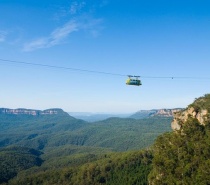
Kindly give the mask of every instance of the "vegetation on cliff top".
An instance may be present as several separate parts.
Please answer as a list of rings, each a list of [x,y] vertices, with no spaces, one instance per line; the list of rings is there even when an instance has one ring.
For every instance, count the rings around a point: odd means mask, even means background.
[[[194,102],[187,107],[192,107],[197,111],[199,111],[203,109],[209,110],[208,111],[210,114],[210,94],[205,94],[204,96],[197,98],[196,98]]]
[[[195,118],[190,114],[186,122],[185,122],[180,130],[176,130],[176,132],[172,132],[164,134],[158,137],[153,147],[153,154],[154,156],[152,164],[152,170],[149,176],[149,180],[151,184],[159,185],[168,184],[190,184],[194,185],[201,184],[210,184],[210,124],[210,120],[206,119],[205,125],[203,125]],[[202,110],[206,110],[210,113],[210,94],[207,94],[202,97],[196,99],[193,103],[188,106],[188,108],[193,107],[197,113]]]
[[[149,176],[149,181],[153,184],[157,185],[170,184],[189,184],[193,185],[202,184],[210,184],[210,143],[210,123],[204,126],[199,123],[197,119],[189,118],[182,128],[183,129],[176,132],[167,133],[159,136],[154,145],[153,152],[154,157],[152,166],[153,168]]]

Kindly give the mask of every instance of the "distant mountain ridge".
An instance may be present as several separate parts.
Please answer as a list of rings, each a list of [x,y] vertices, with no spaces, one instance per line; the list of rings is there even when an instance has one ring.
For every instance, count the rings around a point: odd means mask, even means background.
[[[0,108],[0,114],[15,115],[31,115],[35,116],[40,115],[49,115],[62,114],[66,113],[61,109],[57,108],[47,109],[42,111],[40,110],[29,109],[21,108],[14,109],[4,108]]]
[[[131,114],[103,114],[83,115],[79,115],[73,114],[73,117],[77,118],[78,119],[83,119],[83,120],[92,122],[97,121],[103,120],[107,119],[111,117],[117,117],[138,119],[142,119],[152,117],[173,117],[174,113],[178,112],[184,109],[180,108],[175,108],[173,109],[159,109],[145,110],[141,110],[131,115]],[[72,115],[71,113],[64,112],[62,109],[58,108],[52,108],[44,110],[29,109],[23,108],[12,109],[8,108],[0,108],[0,114],[9,115],[30,115],[34,116],[45,115],[62,115],[64,114],[68,115]]]
[[[114,114],[110,113],[111,114],[107,113],[97,113],[81,112],[68,112],[70,116],[72,116],[78,119],[81,119],[88,122],[95,122],[100,121],[113,117],[123,118],[127,118],[132,114],[119,114],[115,113],[117,114],[112,113]]]
[[[145,110],[141,110],[130,116],[130,118],[139,119],[141,119],[149,117],[173,117],[174,113],[183,110],[182,108],[175,108],[173,109],[159,109]]]
[[[153,117],[158,117],[173,118],[174,114],[175,113],[180,111],[184,109],[182,108],[175,108],[171,109],[160,109],[142,110],[136,112],[136,113],[119,114],[97,113],[79,112],[68,112],[69,114],[70,115],[78,119],[81,119],[90,122],[102,121],[103,120],[114,117],[122,118],[126,118],[141,119]]]

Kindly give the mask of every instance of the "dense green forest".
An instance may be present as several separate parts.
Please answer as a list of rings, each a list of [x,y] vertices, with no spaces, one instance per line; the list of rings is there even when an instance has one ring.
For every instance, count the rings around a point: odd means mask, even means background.
[[[32,185],[46,184],[55,185],[53,184],[85,185],[95,185],[104,184],[113,185],[120,184],[118,185],[138,184],[142,185],[147,184],[147,177],[151,169],[151,164],[152,156],[150,151],[137,151],[135,152],[114,153],[112,154],[106,155],[101,159],[91,162],[85,164],[77,167],[71,168],[73,167],[65,168],[59,170],[53,169],[55,170],[49,170],[29,175],[28,175],[26,179],[25,175],[18,175],[16,179],[11,180],[9,184],[13,185],[17,185],[34,184]]]
[[[188,108],[193,107],[197,113],[202,110],[208,110],[208,113],[203,117],[207,118],[203,126],[196,118],[192,117],[192,115],[188,115],[188,118],[186,122],[182,123],[182,129],[177,131],[164,134],[158,137],[153,147],[153,153],[154,157],[152,167],[153,167],[149,177],[150,184],[160,185],[167,184],[178,184],[205,185],[210,184],[210,117],[209,113],[210,107],[210,94],[208,94],[203,97],[196,99],[193,103],[188,106]]]
[[[35,167],[28,170],[28,173],[19,173],[17,177],[10,181],[9,184],[13,185],[34,184],[55,184],[72,185],[76,184],[81,185],[98,185],[102,184],[113,185],[141,185],[152,184],[157,185],[180,184],[189,184],[194,185],[201,184],[205,185],[210,184],[210,143],[210,123],[206,123],[206,125],[201,125],[197,119],[191,118],[190,117],[184,125],[183,129],[175,132],[167,132],[158,137],[154,144],[154,146],[148,150],[144,150],[125,152],[111,152],[106,154],[98,153],[99,155],[85,162],[72,164],[63,168],[52,169],[46,168],[46,170],[37,171],[34,169],[41,169],[41,167]],[[87,155],[85,159],[89,159]]]
[[[41,154],[42,153],[38,151],[33,149],[20,147],[6,147],[8,148],[4,148],[0,149],[0,183],[5,182],[6,182],[13,177],[17,175],[20,171],[30,168],[34,166],[39,166],[42,164],[43,160],[39,157]]]
[[[196,185],[201,184],[205,185],[210,184],[210,122],[206,124],[206,126],[199,124],[198,120],[196,119],[189,118],[187,122],[184,125],[183,129],[177,132],[163,134],[155,141],[153,152],[154,156],[153,163],[153,168],[150,174],[149,179],[152,184],[162,185],[165,184],[187,184]]]
[[[8,115],[0,114],[0,127],[2,128],[0,131],[0,147],[5,147],[11,145],[15,145],[33,148],[39,150],[43,150],[50,148],[68,145],[85,146],[90,146],[107,148],[114,151],[124,151],[144,148],[150,146],[154,141],[157,136],[166,131],[171,130],[170,126],[171,118],[153,118],[137,120],[134,119],[112,118],[99,122],[91,123],[76,119],[67,114],[55,115],[42,115],[38,116],[26,115]]]
[[[0,182],[4,184],[13,185],[57,184],[70,185],[98,185],[102,184],[113,185],[141,185],[152,184],[150,185],[190,184],[194,185],[201,184],[205,185],[210,184],[210,117],[208,112],[205,116],[207,118],[203,125],[192,115],[188,115],[188,120],[182,123],[181,130],[171,131],[170,126],[171,118],[154,118],[134,120],[135,119],[110,118],[101,122],[90,123],[70,117],[67,115],[54,118],[47,116],[36,118],[28,116],[17,119],[17,115],[12,117],[13,123],[8,117],[0,123],[3,127],[5,131],[0,131],[1,150],[0,151]],[[210,95],[206,95],[197,99],[187,107],[194,107],[194,111],[209,110],[210,106]]]
[[[110,118],[102,121],[91,123],[76,119],[68,115],[68,114],[60,110],[60,113],[55,115],[40,115],[36,116],[30,115],[12,115],[0,114],[0,127],[2,128],[0,131],[0,146],[3,150],[7,150],[9,146],[14,146],[16,155],[13,160],[21,161],[17,156],[24,154],[20,152],[24,146],[41,152],[39,157],[42,163],[38,164],[34,164],[29,167],[23,162],[14,174],[11,170],[15,168],[6,163],[9,165],[4,168],[11,169],[6,171],[8,178],[2,179],[1,182],[5,182],[12,177],[18,174],[19,177],[33,176],[34,173],[41,174],[45,173],[50,173],[54,170],[61,170],[74,167],[74,168],[81,169],[79,167],[88,163],[100,160],[104,160],[104,156],[117,155],[125,155],[121,153],[113,153],[115,152],[119,152],[144,149],[151,146],[157,136],[166,131],[170,131],[171,130],[170,126],[171,118],[151,118],[138,120],[127,118]],[[5,155],[3,161],[7,161],[8,160]]]

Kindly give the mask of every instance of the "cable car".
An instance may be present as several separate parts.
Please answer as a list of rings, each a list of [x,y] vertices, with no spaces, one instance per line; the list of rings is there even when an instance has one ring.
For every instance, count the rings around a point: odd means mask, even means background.
[[[126,85],[133,85],[138,86],[142,85],[141,80],[137,79],[141,76],[136,76],[128,75],[128,79],[126,81]],[[134,77],[136,78],[133,78]]]

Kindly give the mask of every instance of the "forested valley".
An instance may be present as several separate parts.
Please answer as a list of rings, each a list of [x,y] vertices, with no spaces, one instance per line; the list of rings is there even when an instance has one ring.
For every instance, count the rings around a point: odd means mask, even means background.
[[[210,184],[210,160],[210,117],[208,112],[210,109],[210,94],[197,99],[180,114],[182,116],[189,108],[193,114],[188,114],[186,120],[179,119],[180,129],[171,131],[171,126],[172,118],[158,117],[153,117],[141,119],[121,118],[111,118],[101,121],[91,123],[76,119],[63,112],[57,115],[41,115],[37,116],[27,115],[10,115],[0,114],[0,178],[1,184],[17,185],[22,184],[35,184],[92,185],[106,184],[108,185],[175,184]],[[202,113],[202,125],[197,116],[204,110],[207,110],[205,114]]]
[[[35,115],[16,114],[0,114],[0,124],[1,128],[0,133],[0,160],[1,162],[0,183],[26,184],[25,180],[29,179],[34,184],[66,184],[71,183],[84,184],[84,181],[89,184],[95,183],[114,183],[123,181],[126,185],[127,180],[135,182],[146,182],[149,171],[152,157],[149,149],[157,136],[164,132],[171,130],[170,125],[172,118],[164,118],[156,117],[144,119],[120,118],[110,118],[105,120],[92,123],[77,119],[58,109],[59,113],[54,115]],[[34,182],[33,178],[42,179],[41,181]],[[81,174],[85,178],[77,179]],[[130,171],[133,171],[131,176],[129,177]],[[139,151],[142,149],[147,149],[144,151]],[[138,165],[139,169],[135,169]],[[139,172],[144,171],[144,173]]]

